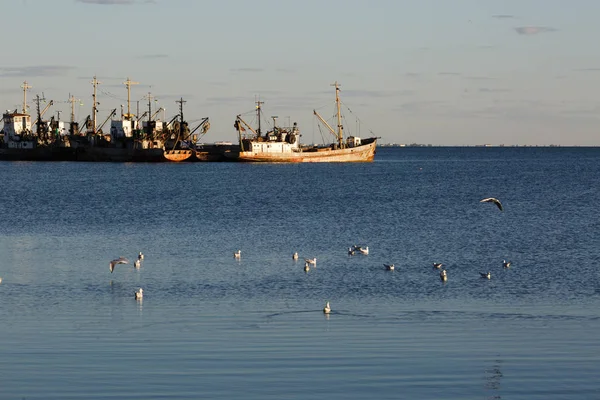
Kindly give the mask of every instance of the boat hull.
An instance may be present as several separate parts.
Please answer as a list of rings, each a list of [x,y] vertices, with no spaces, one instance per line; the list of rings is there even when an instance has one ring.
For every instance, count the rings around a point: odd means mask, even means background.
[[[165,162],[162,149],[139,149],[117,148],[103,147],[85,146],[85,147],[76,147],[76,161],[105,162]]]
[[[164,150],[164,157],[167,161],[174,162],[178,162],[191,161],[195,158],[193,150],[189,149],[183,149],[179,150]]]
[[[312,162],[316,163],[335,162],[372,162],[376,151],[376,138],[372,138],[364,144],[359,146],[341,149],[325,148],[315,148],[299,151],[279,153],[271,153],[242,151],[237,154],[232,152],[226,155],[242,162],[262,162],[285,163],[307,163]]]
[[[76,154],[74,149],[69,147],[36,147],[38,148],[28,149],[0,148],[0,160],[9,161],[76,161]]]

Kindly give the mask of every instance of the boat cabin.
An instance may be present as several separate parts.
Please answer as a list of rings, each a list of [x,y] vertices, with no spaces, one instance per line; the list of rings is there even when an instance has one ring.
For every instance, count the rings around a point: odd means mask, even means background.
[[[133,137],[133,131],[138,128],[138,122],[135,120],[122,119],[118,120],[111,120],[110,132],[113,139],[122,138],[126,137],[129,138]]]
[[[8,110],[3,115],[3,119],[4,125],[3,130],[4,134],[3,138],[3,142],[7,144],[9,148],[32,149],[36,146],[36,141],[32,135],[31,126],[31,118],[29,114],[16,112],[11,112]]]

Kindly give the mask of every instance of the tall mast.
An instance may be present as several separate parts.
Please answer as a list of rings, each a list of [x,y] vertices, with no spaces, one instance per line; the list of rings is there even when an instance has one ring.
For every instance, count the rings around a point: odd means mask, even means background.
[[[27,81],[24,81],[22,86],[21,84],[21,86],[23,89],[23,102],[22,111],[25,115],[27,113],[27,109],[26,94],[27,90],[31,88],[32,87],[28,85]]]
[[[261,136],[261,105],[265,103],[259,100],[256,103],[258,124],[257,135],[260,136]]]
[[[179,136],[180,134],[180,138],[183,132],[183,125],[184,121],[183,114],[183,104],[187,102],[186,101],[185,102],[181,96],[180,100],[175,101],[178,103],[179,103],[180,113]]]
[[[335,83],[330,86],[335,86],[336,92],[336,98],[337,116],[337,120],[338,130],[337,134],[338,138],[338,146],[341,148],[343,144],[343,128],[341,118],[341,110],[339,97],[339,93],[340,89],[337,80]]]
[[[150,121],[152,120],[151,105],[151,101],[153,97],[149,91],[148,93],[148,121]]]
[[[35,101],[36,105],[37,117],[37,123],[36,132],[39,138],[42,132],[42,124],[40,106],[40,99],[39,95],[36,95],[36,99]]]
[[[97,109],[98,104],[96,100],[97,96],[97,85],[101,83],[97,80],[96,76],[94,76],[92,81],[93,89],[93,102],[92,129],[92,133],[96,135],[96,123],[97,115],[98,107]]]
[[[127,112],[126,119],[131,119],[130,106],[130,91],[131,85],[135,85],[140,83],[131,81],[129,77],[127,77],[127,80],[123,83],[126,85],[127,89]]]
[[[74,123],[75,119],[75,115],[74,106],[75,102],[80,101],[77,99],[72,95],[71,95],[68,101],[71,103],[71,111],[70,122],[73,123]]]

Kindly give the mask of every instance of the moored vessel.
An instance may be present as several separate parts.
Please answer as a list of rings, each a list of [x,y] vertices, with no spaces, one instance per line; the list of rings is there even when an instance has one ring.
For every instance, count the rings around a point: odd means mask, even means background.
[[[314,114],[319,120],[335,138],[335,142],[320,146],[313,145],[309,146],[300,144],[300,132],[296,123],[289,127],[277,127],[274,120],[273,129],[262,135],[260,122],[261,118],[262,102],[258,100],[256,109],[258,124],[258,128],[254,129],[238,114],[233,127],[238,131],[240,146],[239,152],[231,152],[225,154],[238,161],[250,162],[369,162],[373,160],[375,155],[377,138],[373,137],[365,139],[355,136],[344,137],[344,132],[341,115],[339,92],[339,84],[335,81],[336,105],[337,130],[335,130],[314,110]],[[245,135],[248,130],[251,134]]]

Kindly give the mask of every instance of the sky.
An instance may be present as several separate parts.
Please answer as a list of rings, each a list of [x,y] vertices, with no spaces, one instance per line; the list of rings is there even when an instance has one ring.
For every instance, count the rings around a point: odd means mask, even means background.
[[[210,117],[211,127],[203,141],[237,141],[233,123],[238,113],[251,123],[256,99],[262,100],[265,117],[278,116],[277,124],[298,123],[305,144],[332,140],[313,117],[314,108],[328,121],[334,114],[335,91],[331,84],[339,81],[345,129],[352,135],[381,137],[380,143],[448,145],[527,145],[600,146],[600,57],[596,41],[600,36],[600,1],[589,0],[201,0],[1,0],[4,51],[0,63],[0,100],[5,110],[22,108],[24,80],[31,86],[26,95],[32,113],[35,109],[32,99],[37,95],[54,102],[46,114],[70,119],[70,95],[79,99],[74,112],[79,122],[92,112],[92,76],[98,77],[99,122],[127,102],[126,78],[139,83],[131,87],[132,111],[146,110],[149,93],[153,110],[163,106],[167,121],[177,114],[177,98],[185,99],[184,115],[192,127],[204,117]]]

